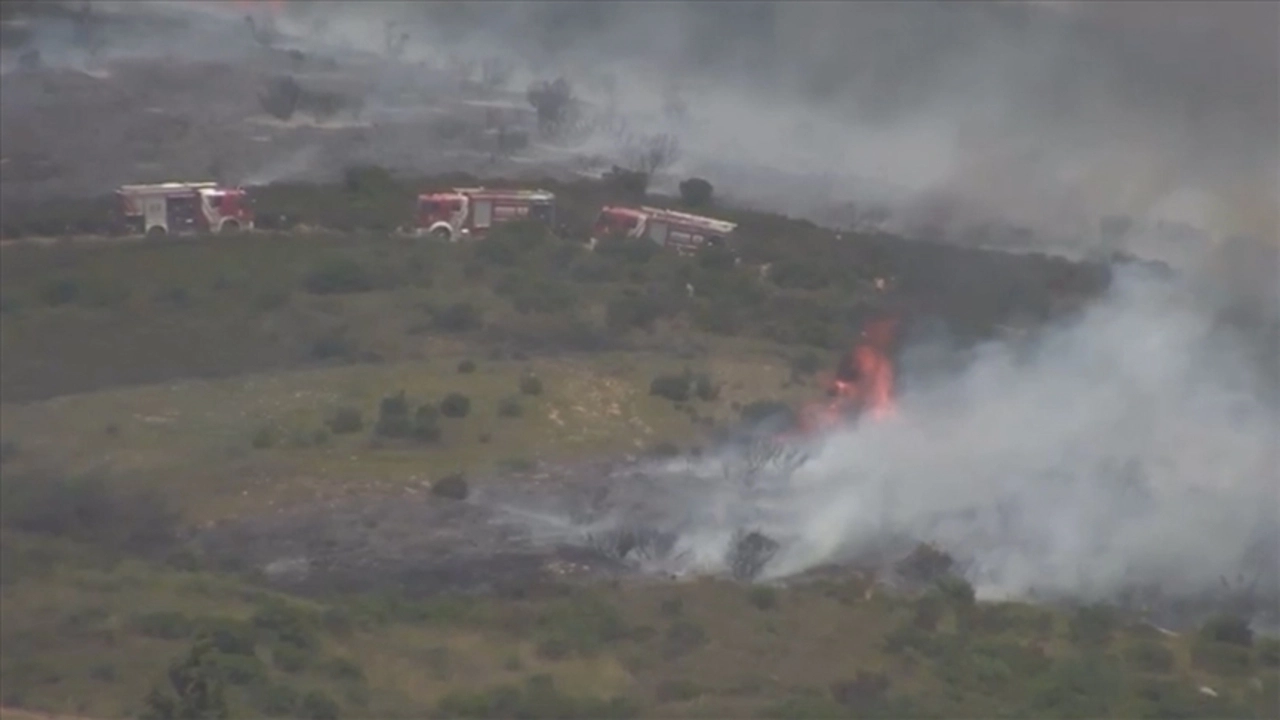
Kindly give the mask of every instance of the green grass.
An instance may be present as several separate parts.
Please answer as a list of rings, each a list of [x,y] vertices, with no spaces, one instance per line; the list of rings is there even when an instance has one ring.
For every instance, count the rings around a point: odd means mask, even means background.
[[[325,715],[331,702],[341,717],[505,716],[552,717],[791,717],[1248,715],[1273,716],[1277,671],[1255,651],[1148,633],[1022,605],[984,605],[955,612],[956,587],[940,601],[885,596],[856,576],[788,588],[752,589],[725,582],[604,585],[518,599],[490,597],[418,602],[371,594],[322,601],[283,597],[242,579],[201,572],[182,553],[136,554],[173,523],[203,523],[345,494],[425,493],[430,482],[461,472],[475,483],[495,469],[659,449],[694,450],[753,401],[800,403],[817,395],[813,372],[833,365],[866,313],[896,300],[875,290],[871,280],[885,277],[918,307],[932,308],[968,338],[987,336],[1012,314],[1054,315],[1104,286],[1095,267],[907,245],[885,237],[844,237],[788,218],[717,208],[743,226],[741,266],[712,255],[682,259],[642,243],[605,245],[592,254],[573,241],[609,193],[587,182],[558,187],[567,238],[517,226],[483,243],[444,245],[375,228],[414,188],[389,181],[370,190],[281,185],[257,197],[259,212],[289,214],[306,223],[366,229],[342,234],[311,232],[96,244],[11,245],[0,248],[0,422],[5,506],[0,541],[0,712],[7,718],[20,706],[93,717],[134,717],[171,662],[189,656],[202,629],[240,644],[209,661],[229,680],[232,716]],[[465,417],[436,416],[431,442],[378,436],[379,403],[403,390],[410,412],[458,393],[470,400]],[[650,393],[655,377],[687,372],[710,379],[707,396],[676,403]],[[1195,692],[1202,683],[1220,692],[1218,701]]]
[[[695,362],[660,356],[610,353],[581,358],[479,361],[474,373],[458,374],[458,357],[446,356],[415,363],[360,365],[109,390],[20,405],[0,405],[4,437],[18,449],[7,470],[55,466],[73,474],[96,471],[163,490],[194,519],[205,520],[318,497],[412,489],[456,472],[483,473],[514,462],[560,461],[620,453],[642,454],[663,441],[688,451],[716,426],[725,427],[737,420],[733,407],[756,399],[762,387],[778,388],[776,395],[798,401],[813,395],[817,388],[799,384],[783,390],[788,370],[776,359],[730,354]],[[441,418],[442,437],[438,442],[380,441],[373,432],[380,399],[402,390],[412,404],[440,401],[449,391],[463,393],[473,401],[470,413],[462,419]],[[656,374],[681,371],[686,367],[705,370],[725,386],[714,401],[692,399],[678,410],[673,402],[649,395],[649,382]],[[360,410],[365,426],[358,433],[334,434],[325,423],[343,407]],[[522,395],[519,380],[531,372],[543,381],[542,394]],[[519,398],[521,417],[503,417],[498,408],[507,398]],[[253,442],[264,431],[271,437],[268,443]]]
[[[497,687],[522,688],[539,675],[549,678],[562,703],[591,703],[598,713],[612,697],[619,715],[628,707],[664,717],[806,717],[829,711],[839,717],[924,716],[1162,717],[1181,709],[1201,717],[1270,717],[1278,673],[1253,657],[1262,651],[1243,648],[1246,670],[1221,676],[1190,664],[1191,637],[1171,638],[1122,622],[1107,645],[1077,644],[1068,636],[1068,616],[1020,605],[978,605],[991,619],[960,633],[952,617],[934,632],[912,626],[912,599],[869,593],[867,581],[858,576],[777,590],[776,604],[762,610],[747,587],[725,582],[599,586],[521,600],[486,598],[409,601],[387,595],[316,602],[288,598],[226,577],[167,569],[128,559],[110,563],[68,543],[9,532],[3,537],[6,563],[42,567],[38,574],[7,578],[0,590],[3,618],[0,658],[6,705],[100,717],[132,716],[171,659],[182,656],[200,630],[221,628],[250,649],[229,649],[218,661],[235,673],[228,693],[234,717],[262,713],[275,696],[321,691],[339,705],[341,716],[422,717],[441,707],[458,709],[496,701]],[[1156,668],[1120,650],[1138,643],[1165,649],[1176,660]],[[1044,618],[1035,631],[1009,619],[1019,615]],[[1216,699],[1198,693],[1200,685],[1214,688]]]

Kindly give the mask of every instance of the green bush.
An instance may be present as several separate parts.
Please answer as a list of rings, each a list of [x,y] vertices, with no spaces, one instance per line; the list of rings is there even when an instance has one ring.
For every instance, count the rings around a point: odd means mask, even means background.
[[[1248,620],[1242,617],[1234,615],[1219,615],[1209,620],[1200,628],[1200,636],[1209,641],[1236,645],[1244,647],[1252,647],[1254,638],[1252,630],[1249,626]]]
[[[140,720],[177,720],[183,718],[202,718],[215,719],[228,718],[230,714],[226,700],[225,681],[217,665],[217,652],[208,638],[197,638],[185,657],[172,662],[163,681],[154,685],[143,701],[143,710],[140,714]]]
[[[290,686],[276,683],[266,683],[255,689],[251,696],[254,707],[268,717],[291,718],[296,716],[301,697],[298,692]]]
[[[592,594],[582,593],[552,604],[538,616],[534,632],[539,641],[552,641],[563,644],[572,652],[585,656],[594,654],[604,647],[626,637],[625,627],[620,613],[612,604]]]
[[[1261,666],[1271,668],[1280,667],[1280,639],[1274,638],[1261,638],[1256,645],[1256,653],[1258,662]]]
[[[702,207],[710,204],[713,196],[713,186],[707,180],[695,177],[684,180],[678,186],[681,202],[686,206],[692,208]]]
[[[310,351],[311,358],[322,361],[333,359],[342,359],[347,360],[355,358],[359,351],[357,343],[346,336],[345,332],[341,330],[327,333],[316,339],[312,344]]]
[[[364,420],[359,409],[352,407],[339,407],[326,422],[327,427],[335,434],[349,434],[361,432],[364,427]]]
[[[310,653],[297,647],[286,644],[273,646],[271,653],[272,662],[279,669],[288,673],[298,673],[308,666],[310,659]]]
[[[687,373],[678,375],[670,374],[660,375],[654,378],[650,385],[650,395],[664,398],[676,402],[685,402],[690,398],[692,382],[691,376]]]
[[[411,436],[414,430],[413,421],[409,413],[409,404],[404,391],[402,390],[395,395],[384,397],[381,401],[379,407],[379,416],[374,428],[374,435],[386,438],[406,438]]]
[[[659,703],[686,702],[696,699],[704,694],[702,689],[694,682],[688,679],[679,679],[675,680],[665,680],[658,685],[655,691],[655,698]]]
[[[740,414],[743,421],[749,424],[756,424],[771,420],[780,420],[790,424],[795,421],[795,411],[788,405],[778,401],[754,401],[742,407]]]
[[[266,635],[276,645],[290,646],[299,650],[312,651],[319,647],[319,640],[316,631],[316,619],[304,610],[286,602],[273,600],[256,611],[250,620],[253,626]]]
[[[500,401],[498,408],[498,416],[506,418],[520,418],[523,414],[523,408],[518,399],[513,397],[508,397]]]
[[[227,684],[237,686],[251,686],[263,683],[267,677],[267,670],[261,660],[255,656],[247,655],[234,655],[219,653],[214,653],[211,657],[212,670]]]
[[[748,592],[748,599],[751,605],[760,610],[768,611],[778,608],[778,593],[774,588],[762,586],[752,587]]]
[[[171,548],[177,536],[180,517],[163,495],[153,490],[126,491],[109,485],[103,478],[96,476],[65,477],[7,471],[0,474],[0,521],[4,526],[32,533],[66,538],[84,543],[100,550],[134,552],[146,552],[161,548]]]
[[[606,325],[612,330],[619,332],[635,329],[651,331],[656,321],[672,314],[672,308],[660,299],[647,295],[625,294],[610,301],[606,307]]]
[[[531,374],[526,374],[520,379],[519,386],[520,392],[525,395],[536,396],[541,394],[543,390],[543,383],[540,378]]]
[[[1152,640],[1140,640],[1134,642],[1125,650],[1124,655],[1125,661],[1141,672],[1157,674],[1166,674],[1172,671],[1175,665],[1175,659],[1171,650],[1163,643]]]
[[[465,500],[469,495],[469,485],[464,475],[460,473],[456,473],[444,477],[432,484],[431,493],[435,496],[458,501]]]
[[[1226,676],[1237,676],[1249,673],[1252,668],[1252,656],[1249,649],[1238,644],[1219,642],[1201,637],[1194,642],[1191,654],[1192,664],[1197,668],[1214,674]]]
[[[254,655],[256,646],[256,637],[253,626],[243,621],[227,618],[214,618],[201,623],[202,631],[212,642],[215,648],[221,653],[231,655]]]
[[[299,717],[309,720],[338,720],[340,709],[337,703],[325,693],[314,689],[303,696],[298,707]]]
[[[700,625],[689,620],[677,619],[670,625],[664,637],[663,652],[666,657],[673,658],[683,656],[700,648],[708,642],[708,637],[704,628]]]
[[[460,419],[466,417],[470,412],[471,406],[471,402],[469,398],[462,394],[454,392],[445,396],[440,405],[440,412],[445,417],[455,419]]]
[[[421,442],[429,443],[438,442],[442,435],[442,431],[439,425],[440,409],[430,403],[420,405],[415,411],[412,428],[412,436]]]
[[[373,290],[375,286],[371,273],[362,265],[352,258],[338,257],[325,260],[308,272],[303,281],[303,288],[308,292],[314,294],[344,294],[366,292]]]
[[[185,614],[175,611],[159,611],[137,615],[132,619],[131,624],[135,631],[147,637],[171,640],[189,637],[194,633],[196,627],[194,622]]]
[[[470,374],[475,372],[477,366],[474,360],[464,359],[458,363],[457,370],[458,374]]]
[[[460,302],[451,304],[432,313],[434,325],[441,331],[453,333],[460,333],[473,331],[481,327],[483,323],[483,314],[470,303]]]
[[[699,399],[705,402],[711,402],[717,400],[720,394],[720,386],[715,384],[709,375],[705,374],[698,374],[693,377],[693,394]]]
[[[593,698],[581,699],[566,696],[556,689],[552,679],[545,675],[534,675],[526,681],[524,688],[501,686],[477,693],[452,693],[441,700],[437,707],[437,715],[450,718],[539,718],[567,720],[619,720],[636,717],[640,710],[632,703],[623,698],[601,700]]]
[[[1118,629],[1120,624],[1117,609],[1104,605],[1093,605],[1077,608],[1069,622],[1069,636],[1074,643],[1081,645],[1107,645]]]
[[[820,357],[815,353],[811,351],[807,351],[792,358],[790,365],[793,377],[798,378],[812,376],[823,368],[823,363]]]

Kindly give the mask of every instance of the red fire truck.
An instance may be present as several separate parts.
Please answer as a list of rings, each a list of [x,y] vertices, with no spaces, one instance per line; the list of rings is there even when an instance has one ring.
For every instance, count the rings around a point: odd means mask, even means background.
[[[728,237],[737,227],[735,223],[687,213],[650,207],[638,207],[604,206],[600,212],[593,227],[591,241],[593,246],[601,239],[609,237],[647,238],[664,247],[671,247],[683,254],[694,252],[705,245],[719,245],[725,243]]]
[[[244,189],[223,187],[214,182],[169,182],[157,184],[138,184],[121,186],[116,192],[119,199],[123,231],[149,235],[176,234],[186,232],[231,232],[253,228],[254,217]]]
[[[465,238],[483,236],[492,226],[515,220],[533,220],[552,225],[555,219],[555,195],[545,190],[527,190],[468,188],[456,188],[450,191],[419,195],[418,203],[418,233],[427,233],[442,240],[455,241]]]

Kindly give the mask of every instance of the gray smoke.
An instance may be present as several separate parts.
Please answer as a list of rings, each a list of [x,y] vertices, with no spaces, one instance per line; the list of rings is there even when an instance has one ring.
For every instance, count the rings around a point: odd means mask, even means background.
[[[1224,577],[1235,591],[1249,585],[1265,605],[1280,596],[1280,404],[1264,391],[1271,368],[1260,367],[1238,330],[1223,328],[1187,283],[1128,270],[1121,272],[1109,295],[1074,320],[1021,343],[994,341],[977,349],[960,375],[933,382],[920,377],[901,396],[893,419],[863,423],[822,440],[795,472],[757,470],[754,482],[744,482],[741,450],[731,450],[710,459],[668,466],[670,496],[648,500],[646,524],[679,535],[664,569],[692,573],[729,573],[734,544],[747,532],[758,532],[779,544],[760,577],[780,580],[829,564],[857,563],[895,542],[903,553],[918,542],[932,542],[955,557],[982,597],[1113,602],[1134,591],[1157,592],[1162,599],[1221,597]],[[621,514],[612,521],[624,525],[638,521]]]

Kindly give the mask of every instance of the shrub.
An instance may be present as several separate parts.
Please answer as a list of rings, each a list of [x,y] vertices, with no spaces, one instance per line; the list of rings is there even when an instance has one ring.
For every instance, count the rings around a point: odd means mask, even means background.
[[[431,404],[423,404],[416,409],[413,420],[412,429],[412,436],[419,441],[428,443],[438,441],[442,435],[439,423],[440,409]]]
[[[696,623],[686,620],[676,620],[669,627],[664,639],[664,655],[669,658],[679,657],[694,651],[706,644],[708,640],[705,629]]]
[[[720,386],[713,383],[709,375],[705,374],[699,374],[693,377],[693,392],[696,397],[705,402],[710,402],[718,399],[720,392]]]
[[[1081,607],[1076,609],[1069,623],[1069,636],[1074,643],[1082,645],[1104,645],[1108,643],[1120,625],[1118,614],[1114,608],[1104,605],[1092,605]]]
[[[312,269],[304,278],[303,286],[306,291],[315,294],[341,294],[365,292],[374,290],[374,283],[370,274],[366,268],[354,259],[339,257],[324,261]]]
[[[509,418],[520,418],[523,414],[523,408],[518,399],[512,397],[508,397],[499,402],[498,413],[500,417]]]
[[[244,621],[225,618],[216,618],[204,622],[202,633],[208,636],[220,653],[231,655],[255,655],[256,639],[253,627]]]
[[[669,441],[661,441],[650,447],[648,454],[656,458],[671,458],[679,455],[679,448],[673,443]]]
[[[539,377],[531,374],[527,374],[522,377],[519,382],[519,388],[521,393],[526,395],[535,396],[540,395],[543,390],[543,383]]]
[[[1256,649],[1257,661],[1264,667],[1273,668],[1280,667],[1280,639],[1274,638],[1262,638],[1257,642]]]
[[[251,619],[253,626],[268,636],[275,644],[291,646],[297,649],[310,651],[320,646],[315,631],[315,623],[308,613],[284,601],[271,601],[255,612]]]
[[[743,421],[749,424],[757,424],[772,420],[781,420],[790,423],[795,421],[795,414],[789,405],[778,401],[756,401],[743,406],[740,411],[740,415]]]
[[[298,708],[300,717],[309,720],[336,720],[339,716],[339,706],[332,698],[320,691],[310,691],[303,696]]]
[[[1253,645],[1253,632],[1245,618],[1234,615],[1219,615],[1207,621],[1200,630],[1201,637],[1210,641],[1248,647]]]
[[[292,645],[277,645],[271,649],[272,662],[279,669],[288,673],[296,673],[301,671],[309,664],[310,653]]]
[[[650,387],[650,395],[664,398],[676,402],[684,402],[689,399],[691,388],[691,378],[688,374],[674,375],[667,374],[655,377],[652,381]]]
[[[195,629],[195,623],[183,613],[174,611],[158,611],[135,616],[131,623],[136,632],[147,637],[170,640],[186,638],[192,635]]]
[[[300,699],[299,693],[290,686],[276,683],[267,683],[256,689],[252,694],[254,707],[269,717],[295,717]]]
[[[792,358],[790,365],[793,377],[797,378],[811,376],[818,372],[822,367],[822,361],[818,355],[811,351],[807,351]]]
[[[312,345],[310,351],[311,356],[316,360],[347,359],[354,357],[358,351],[358,345],[346,336],[341,330],[328,333],[315,340]]]
[[[374,428],[375,435],[388,438],[400,438],[409,437],[413,432],[413,423],[410,417],[408,401],[402,389],[396,395],[384,397],[380,403],[379,410],[379,416]]]
[[[357,433],[363,430],[364,424],[362,413],[355,407],[340,407],[335,412],[326,422],[327,427],[335,434],[348,434]]]
[[[469,485],[464,475],[460,473],[456,473],[447,476],[432,484],[431,493],[435,496],[458,501],[465,500],[469,495]]]
[[[478,329],[482,324],[483,318],[481,312],[469,303],[461,302],[449,305],[442,309],[433,312],[433,321],[436,327],[442,331],[456,333],[468,332]]]
[[[660,683],[655,690],[655,697],[660,703],[677,702],[685,702],[693,700],[703,695],[703,690],[691,680],[685,679],[667,680]]]
[[[684,180],[679,185],[679,191],[682,203],[687,206],[693,208],[701,207],[710,204],[713,194],[713,186],[707,180],[695,177]]]
[[[929,592],[917,599],[913,604],[912,626],[919,630],[927,632],[935,632],[944,612],[944,602],[940,594],[936,592]]]
[[[751,588],[748,593],[748,599],[751,605],[760,610],[766,611],[776,609],[778,605],[778,594],[774,588],[761,586]]]
[[[179,517],[164,496],[152,490],[125,491],[111,487],[99,476],[62,477],[5,472],[0,475],[0,520],[6,526],[31,533],[65,538],[86,543],[103,550],[138,552],[171,547],[177,535]]]
[[[461,374],[472,374],[476,369],[476,364],[473,360],[465,359],[458,363],[457,372]]]
[[[617,333],[631,329],[652,330],[656,321],[670,314],[668,309],[656,298],[645,295],[624,295],[610,301],[606,307],[606,325]]]
[[[1126,649],[1124,655],[1127,662],[1142,672],[1158,674],[1167,674],[1173,670],[1175,663],[1174,655],[1163,643],[1151,640],[1141,640],[1135,642]]]
[[[1201,637],[1197,639],[1192,648],[1191,659],[1195,667],[1218,675],[1231,676],[1243,675],[1249,672],[1252,666],[1252,657],[1249,649],[1237,644],[1218,642]]]
[[[446,417],[456,419],[464,418],[469,414],[471,407],[471,402],[469,398],[462,394],[454,392],[445,396],[440,405],[440,412]]]
[[[216,660],[218,653],[208,638],[198,638],[185,657],[171,663],[164,681],[154,685],[143,701],[144,707],[141,717],[145,720],[167,720],[171,718],[223,718],[230,717],[225,695],[225,680],[217,670]]]
[[[900,575],[909,582],[920,583],[934,583],[949,573],[954,565],[954,559],[947,553],[928,543],[919,543],[911,554],[897,563],[894,567]]]

